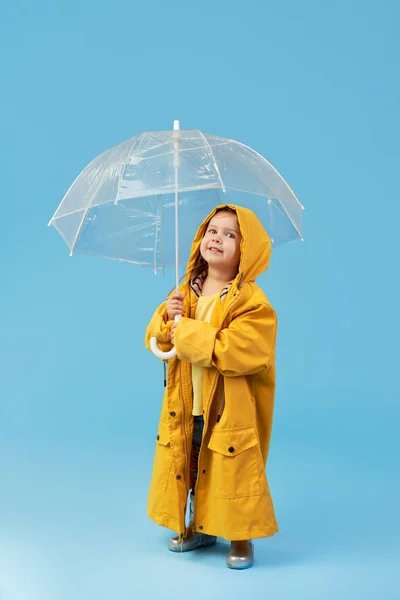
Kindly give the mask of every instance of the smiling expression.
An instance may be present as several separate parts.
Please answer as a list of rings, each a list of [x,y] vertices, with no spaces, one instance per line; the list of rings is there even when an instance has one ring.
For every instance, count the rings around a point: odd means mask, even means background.
[[[202,256],[207,262],[211,266],[219,269],[223,268],[230,271],[237,270],[240,259],[240,246],[241,236],[238,222],[236,214],[226,211],[221,211],[215,214],[208,225],[200,246],[200,251]]]

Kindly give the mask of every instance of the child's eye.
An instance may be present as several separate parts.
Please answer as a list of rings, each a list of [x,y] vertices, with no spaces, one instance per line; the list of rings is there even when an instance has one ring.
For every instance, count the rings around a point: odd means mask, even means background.
[[[208,231],[208,233],[213,234],[218,232],[214,229],[214,228],[210,228]],[[232,236],[233,239],[235,239],[235,235],[233,233],[229,232],[227,234],[228,236]]]

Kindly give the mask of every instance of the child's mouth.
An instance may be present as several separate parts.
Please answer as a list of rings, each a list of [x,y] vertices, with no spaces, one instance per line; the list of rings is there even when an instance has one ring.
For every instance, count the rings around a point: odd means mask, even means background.
[[[214,253],[222,253],[222,250],[220,250],[216,248],[209,248],[209,252],[210,251]]]

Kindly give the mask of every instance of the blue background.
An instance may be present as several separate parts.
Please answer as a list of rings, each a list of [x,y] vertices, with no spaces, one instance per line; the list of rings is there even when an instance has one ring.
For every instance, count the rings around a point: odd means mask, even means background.
[[[1,432],[0,439],[0,600],[124,599],[142,597],[243,598],[245,593],[273,599],[399,600],[400,541],[398,342],[399,100],[399,2],[394,1],[216,1],[193,2],[70,0],[63,2],[15,0],[2,6],[0,25],[1,236],[0,353]],[[177,557],[165,548],[169,534],[146,517],[146,501],[163,387],[162,365],[143,348],[143,337],[148,318],[174,284],[173,270],[162,277],[129,265],[78,255],[71,258],[60,236],[46,225],[74,178],[98,153],[147,129],[169,129],[178,118],[183,128],[195,128],[242,141],[268,158],[289,182],[304,205],[304,243],[294,242],[275,249],[270,270],[259,281],[279,315],[276,410],[268,474],[281,532],[272,538],[256,541],[256,566],[240,575],[225,568],[226,541],[214,548]]]

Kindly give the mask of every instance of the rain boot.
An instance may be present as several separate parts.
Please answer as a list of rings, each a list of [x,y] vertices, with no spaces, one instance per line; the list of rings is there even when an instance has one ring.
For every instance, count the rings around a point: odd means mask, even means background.
[[[252,541],[231,541],[231,548],[226,561],[227,566],[232,569],[245,569],[249,568],[253,565],[254,559],[254,547]]]
[[[179,536],[169,539],[168,544],[169,551],[177,552],[185,552],[194,550],[201,547],[215,545],[217,538],[213,536],[199,532],[195,532],[194,525],[194,496],[191,492],[190,497],[190,501],[189,516],[190,518],[185,537],[181,540]]]

